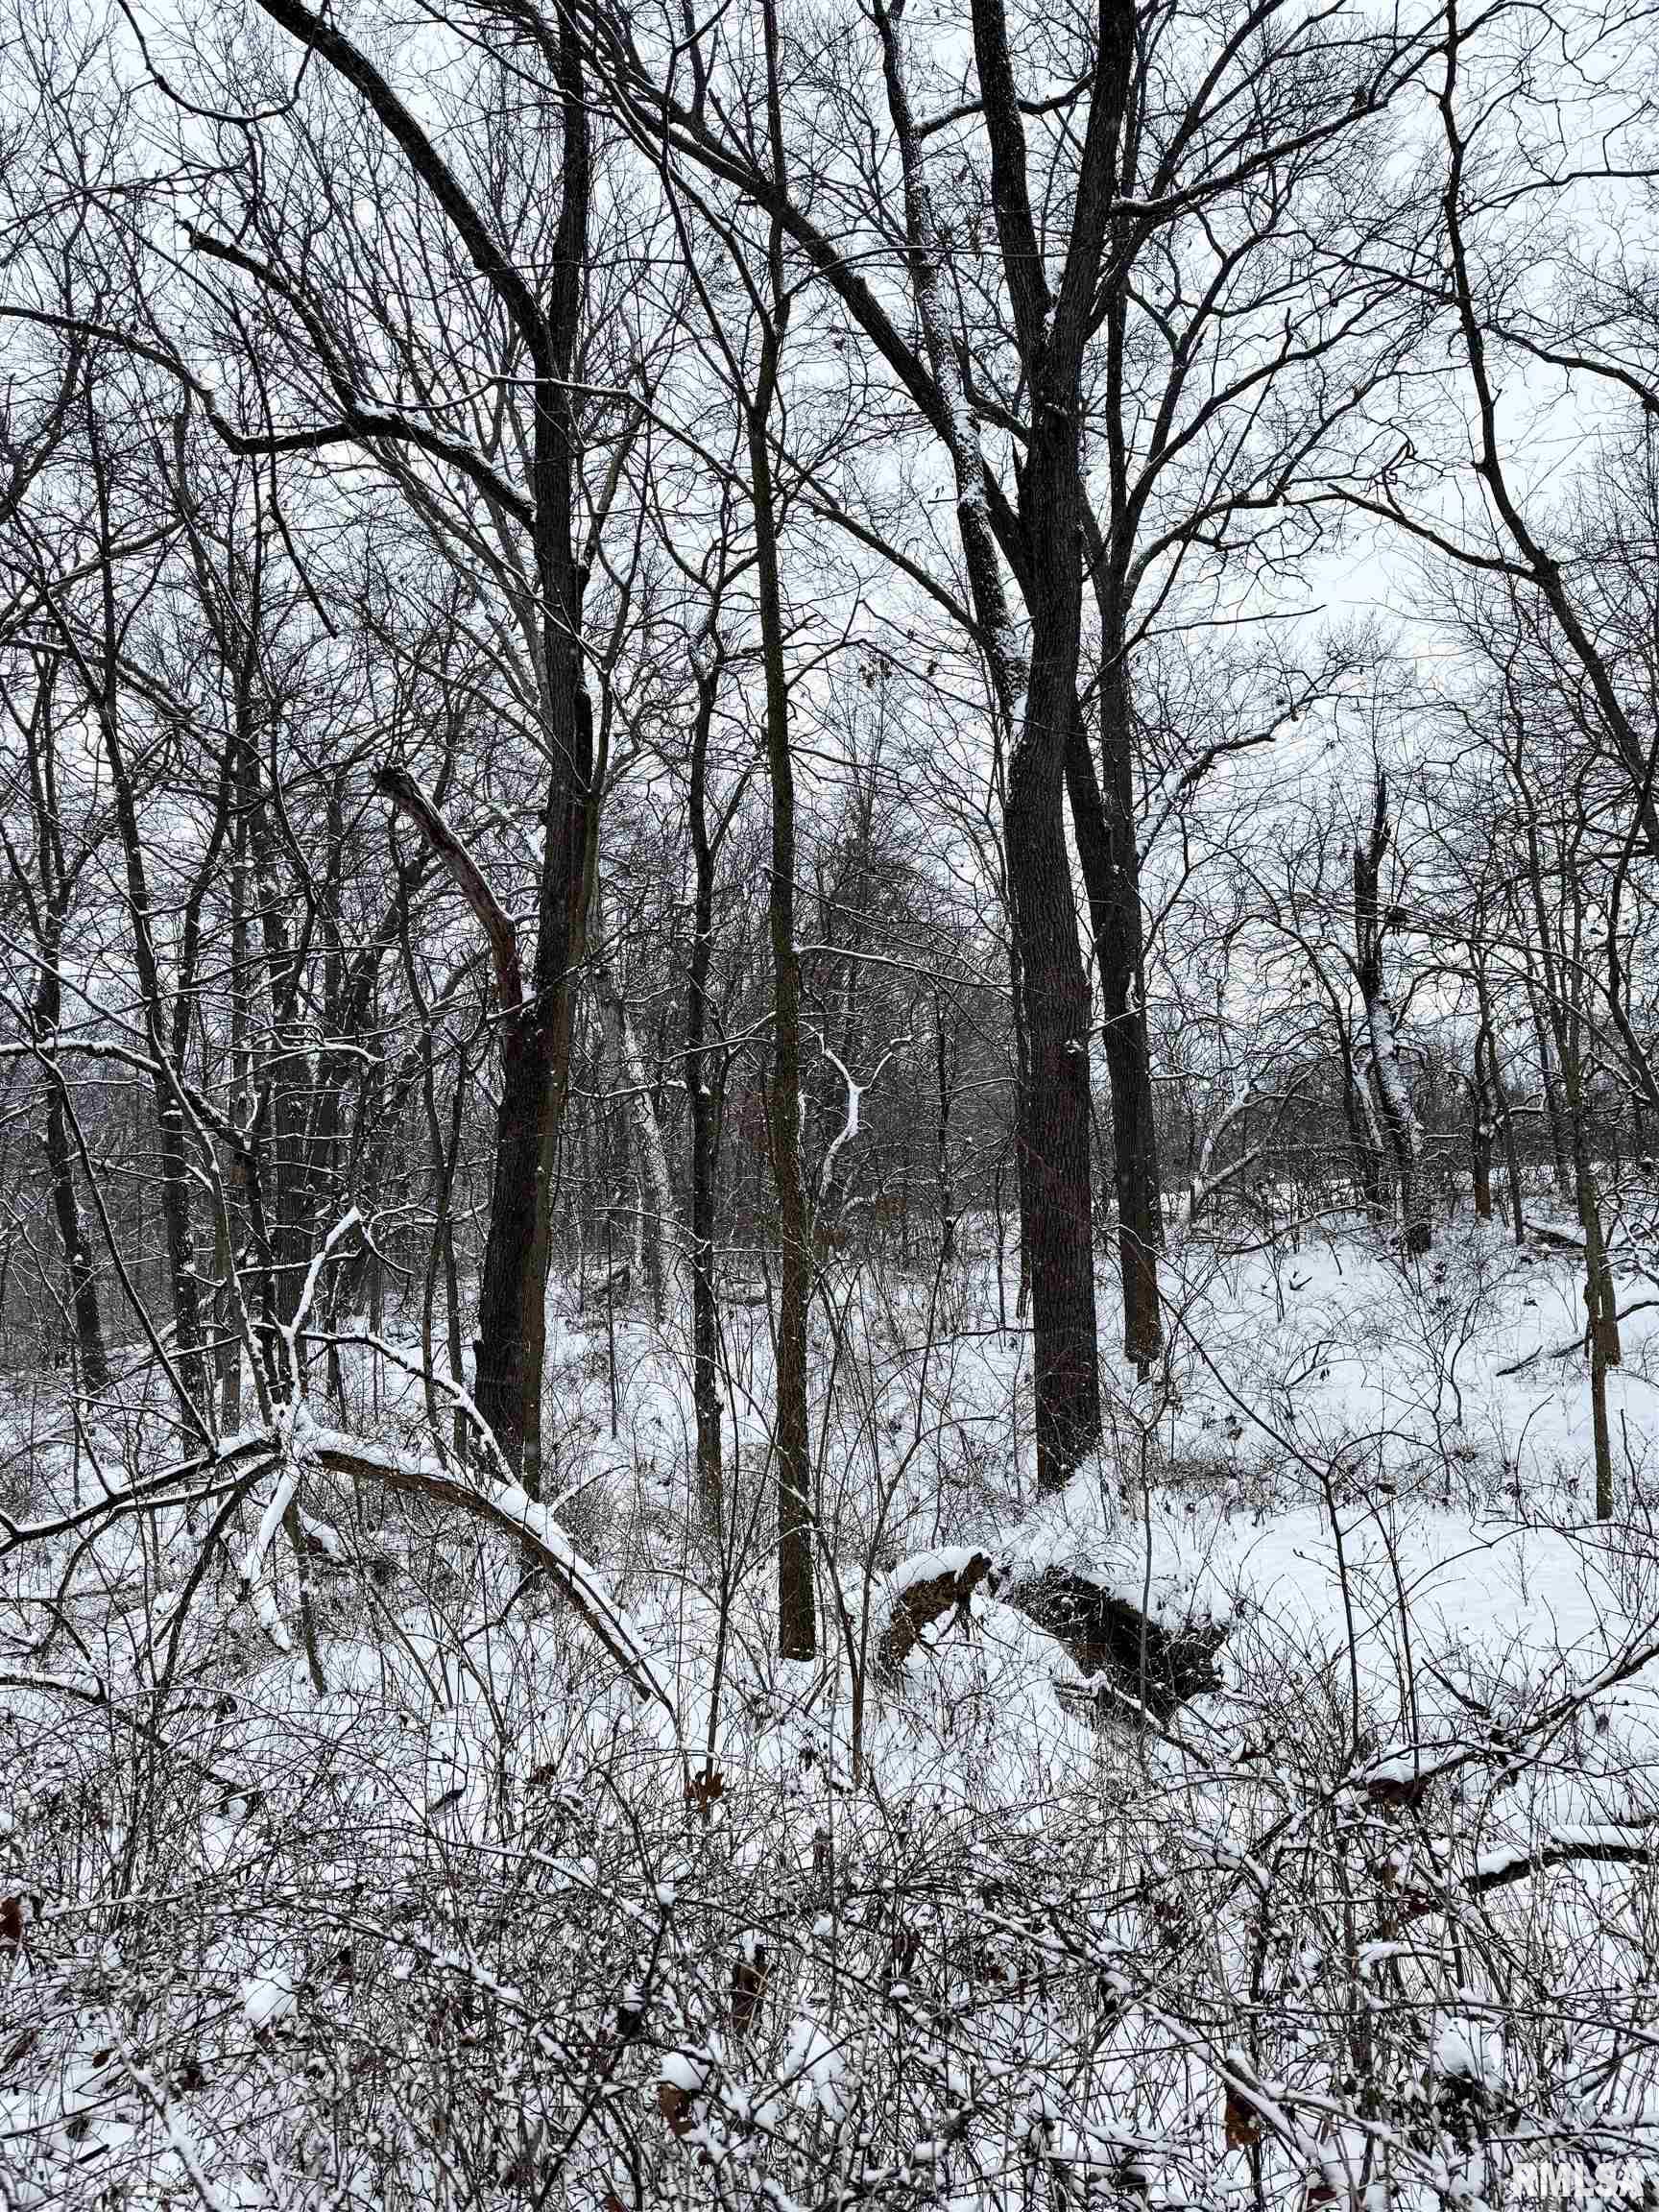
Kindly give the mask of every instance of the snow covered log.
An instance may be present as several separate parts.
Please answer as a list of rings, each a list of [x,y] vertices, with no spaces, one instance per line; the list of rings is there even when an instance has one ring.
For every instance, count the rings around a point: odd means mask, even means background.
[[[1155,1718],[1166,1718],[1189,1698],[1219,1689],[1221,1680],[1214,1658],[1226,1634],[1225,1626],[1207,1620],[1186,1621],[1172,1626],[1141,1609],[1103,1579],[1055,1564],[1007,1579],[993,1577],[992,1586],[998,1598],[1061,1644],[1088,1684],[1100,1683]]]
[[[1122,1595],[1107,1576],[1052,1560],[1038,1565],[1016,1550],[998,1556],[984,1548],[924,1552],[901,1564],[889,1580],[890,1602],[877,1645],[877,1672],[890,1683],[901,1678],[905,1662],[926,1630],[954,1610],[966,1617],[974,1592],[981,1586],[1061,1646],[1088,1686],[1102,1685],[1109,1697],[1164,1719],[1188,1699],[1220,1687],[1214,1658],[1227,1630],[1210,1620],[1184,1620],[1173,1626],[1145,1612]]]
[[[908,1657],[926,1630],[954,1609],[965,1615],[974,1592],[991,1572],[992,1560],[990,1552],[964,1547],[918,1554],[901,1564],[889,1579],[889,1607],[877,1646],[878,1673],[888,1682],[898,1680]]]

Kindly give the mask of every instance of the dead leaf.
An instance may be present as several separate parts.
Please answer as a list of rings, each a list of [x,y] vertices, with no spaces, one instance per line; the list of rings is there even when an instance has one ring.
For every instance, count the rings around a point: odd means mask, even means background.
[[[691,2128],[692,2098],[690,2093],[678,2083],[665,2080],[659,2083],[658,2098],[660,2108],[673,2134],[682,2138]]]
[[[24,1899],[18,1895],[0,1900],[0,1947],[15,1952],[21,1948],[24,1925]]]
[[[724,1779],[721,1771],[707,1766],[702,1773],[692,1777],[685,1790],[685,1802],[697,1810],[707,1818],[724,1792]]]
[[[1229,2149],[1250,2147],[1260,2142],[1262,2135],[1262,2122],[1254,2107],[1231,2085],[1225,2092],[1224,2114],[1225,2142]]]

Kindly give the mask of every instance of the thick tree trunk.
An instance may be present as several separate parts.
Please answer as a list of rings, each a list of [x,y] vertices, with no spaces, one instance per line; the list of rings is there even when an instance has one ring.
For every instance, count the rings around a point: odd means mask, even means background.
[[[1005,840],[1015,926],[1020,943],[1026,1063],[1020,1102],[1018,1147],[1022,1256],[1029,1271],[1033,1333],[1037,1478],[1041,1490],[1059,1489],[1099,1439],[1101,1421],[1092,1223],[1089,994],[1080,951],[1061,803],[1061,770],[1072,702],[1069,670],[1060,682],[1040,680],[1046,656],[1037,644],[1025,730],[1010,768]]]
[[[488,1236],[481,1282],[474,1399],[509,1464],[517,1470],[530,1497],[539,1496],[541,1468],[541,1381],[545,1342],[544,1290],[550,1241],[550,1223],[541,1169],[554,1125],[548,1041],[542,1024],[524,1019],[502,1030]]]
[[[1089,991],[1081,955],[1065,828],[1064,793],[1067,758],[1076,726],[1075,691],[1081,640],[1081,467],[1078,393],[1073,373],[1062,362],[1058,389],[1041,388],[1034,396],[1034,433],[1021,485],[1021,514],[1030,560],[1031,664],[1022,725],[1008,770],[1005,843],[1016,935],[1020,949],[1026,1055],[1019,1131],[1022,1242],[1030,1258],[1038,1486],[1058,1490],[1100,1438],[1101,1413],[1092,1219]]]
[[[780,1283],[776,1357],[775,1454],[778,1473],[780,1650],[787,1659],[810,1659],[816,1648],[807,1408],[807,1323],[813,1262],[812,1230],[801,1151],[801,1062],[800,963],[794,934],[795,802],[781,589],[767,421],[776,386],[779,335],[773,325],[764,341],[758,391],[750,408],[749,449],[754,499],[767,709],[767,759],[773,807],[768,909],[773,966],[774,1018],[768,1136],[779,1219]]]
[[[1102,1041],[1111,1093],[1125,1357],[1143,1373],[1163,1347],[1158,1261],[1163,1239],[1156,1133],[1142,974],[1142,929],[1132,783],[1132,717],[1120,660],[1102,678],[1102,758],[1106,784],[1097,783],[1080,718],[1074,718],[1067,757],[1067,781],[1073,826],[1091,915],[1103,1000]]]
[[[541,1478],[541,1399],[554,1153],[565,1097],[576,970],[582,957],[591,824],[593,736],[581,651],[582,576],[575,548],[579,462],[576,368],[591,189],[589,119],[579,41],[570,22],[538,28],[537,36],[551,46],[562,135],[562,200],[545,287],[541,296],[511,258],[431,137],[374,64],[337,26],[298,0],[259,0],[264,12],[324,60],[364,99],[444,213],[514,327],[528,358],[533,408],[530,475],[538,683],[549,769],[541,819],[542,848],[532,987],[515,1016],[503,1005],[500,1087],[490,1222],[481,1283],[476,1402],[529,1495],[539,1496]]]
[[[1117,13],[1097,68],[1072,245],[1059,302],[1050,300],[1026,193],[1024,149],[1004,15],[998,0],[979,0],[974,11],[974,40],[991,143],[999,236],[1031,388],[1031,435],[1021,483],[1020,522],[1026,573],[1022,580],[1032,627],[1029,677],[1022,664],[990,527],[987,479],[978,430],[941,310],[942,252],[925,149],[911,113],[904,50],[897,23],[878,8],[888,96],[903,170],[909,274],[925,350],[943,400],[943,430],[952,460],[961,540],[1001,728],[1009,745],[1003,844],[1012,926],[1011,960],[1020,1060],[1017,1105],[1022,1286],[1030,1281],[1038,1482],[1056,1489],[1099,1438],[1101,1422],[1093,1257],[1089,1078],[1089,1008],[1065,836],[1063,792],[1080,652],[1083,520],[1080,366],[1104,229],[1133,38],[1132,12]]]
[[[577,403],[569,379],[575,363],[590,196],[589,130],[577,37],[571,25],[561,24],[556,57],[563,133],[563,198],[546,308],[530,328],[536,373],[533,457],[536,569],[541,607],[541,683],[550,768],[541,819],[542,852],[532,998],[503,1056],[497,1143],[480,1303],[479,1400],[532,1499],[541,1487],[541,1401],[555,1153],[566,1095],[576,976],[584,947],[592,795],[593,733],[581,648],[582,581],[576,553]]]

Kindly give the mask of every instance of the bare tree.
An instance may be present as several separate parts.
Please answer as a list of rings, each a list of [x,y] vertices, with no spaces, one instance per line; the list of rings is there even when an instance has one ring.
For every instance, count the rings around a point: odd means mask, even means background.
[[[1396,907],[1381,898],[1381,876],[1391,839],[1386,778],[1379,768],[1375,780],[1368,830],[1353,851],[1355,974],[1364,1008],[1368,1037],[1367,1074],[1375,1085],[1380,1116],[1392,1157],[1399,1198],[1403,1249],[1417,1256],[1431,1249],[1431,1234],[1421,1169],[1419,1132],[1402,1063],[1398,1028],[1384,963],[1384,950]]]

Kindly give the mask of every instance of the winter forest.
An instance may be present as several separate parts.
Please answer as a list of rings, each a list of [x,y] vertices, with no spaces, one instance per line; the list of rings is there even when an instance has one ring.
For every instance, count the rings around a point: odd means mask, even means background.
[[[1659,43],[1642,0],[0,0],[0,2212],[1370,2212],[1659,2204]]]

